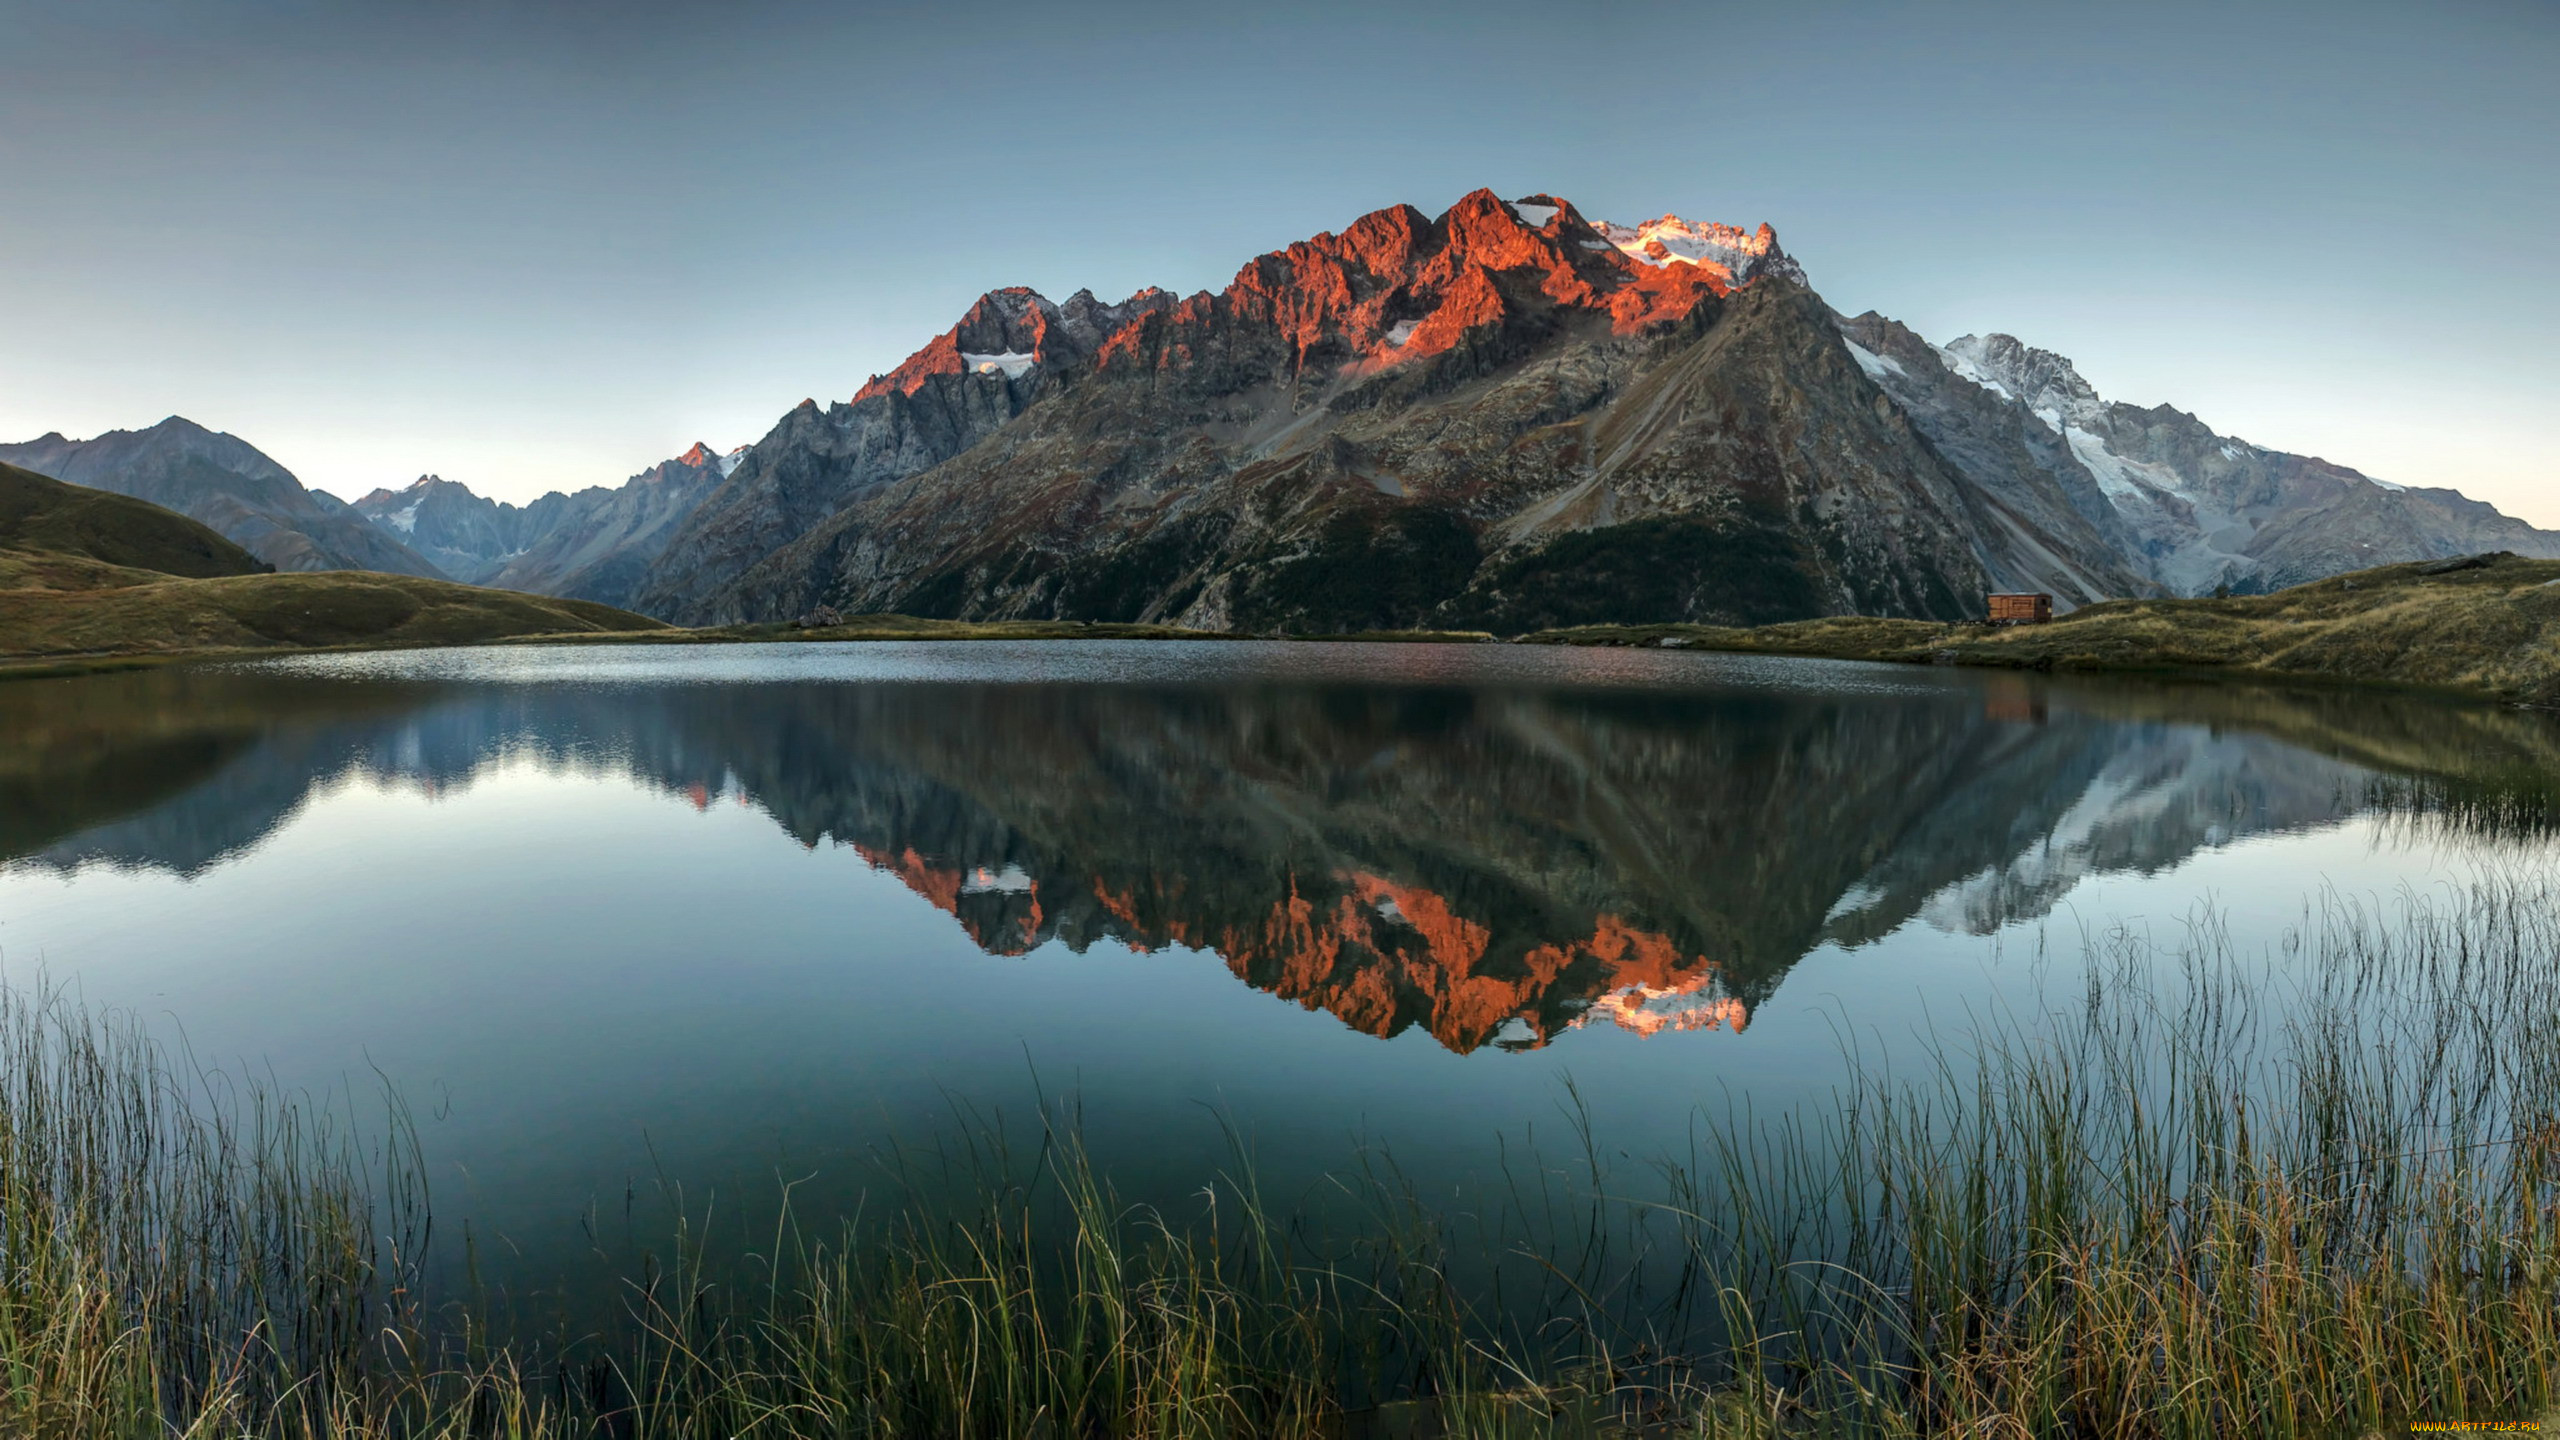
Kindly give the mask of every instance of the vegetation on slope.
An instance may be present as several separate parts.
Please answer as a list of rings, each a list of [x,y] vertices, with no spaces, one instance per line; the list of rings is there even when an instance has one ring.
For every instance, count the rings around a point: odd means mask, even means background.
[[[375,572],[333,571],[278,574],[205,526],[148,502],[60,482],[0,465],[0,655],[18,661],[331,646],[464,644],[532,634],[626,632],[665,628],[658,622],[600,605]]]
[[[2560,563],[2501,554],[2388,566],[2330,578],[2261,596],[2115,601],[2087,607],[2049,624],[2013,627],[1845,617],[1745,628],[1698,626],[1594,626],[1541,632],[1524,638],[1539,643],[1667,646],[1864,660],[1973,665],[2060,671],[2200,671],[2457,690],[2542,706],[2560,705]]]
[[[0,991],[0,1430],[35,1437],[819,1437],[1802,1436],[2174,1436],[2363,1434],[2429,1420],[2527,1420],[2551,1404],[2560,1367],[2560,1133],[2550,1108],[2560,1067],[2560,875],[2494,876],[2384,916],[2334,904],[2303,927],[2298,963],[2232,955],[2209,924],[2175,952],[2122,932],[2094,942],[2087,979],[2036,1017],[1989,1023],[1899,1070],[1875,1068],[1820,1109],[1774,1118],[1704,1115],[1691,1157],[1623,1171],[1602,1144],[1561,1167],[1523,1155],[1509,1189],[1460,1214],[1431,1211],[1381,1157],[1342,1180],[1361,1225],[1307,1228],[1263,1205],[1246,1168],[1208,1174],[1195,1212],[1160,1213],[1120,1201],[1061,1125],[1028,1157],[982,1135],[954,1156],[957,1186],[909,1173],[904,1199],[825,1231],[762,1230],[747,1270],[712,1266],[700,1230],[677,1234],[630,1277],[624,1323],[562,1352],[509,1346],[472,1305],[421,1295],[425,1200],[400,1114],[377,1144],[290,1103],[177,1072],[138,1034],[59,1004]]]
[[[371,645],[458,645],[533,635],[636,632],[663,628],[659,622],[600,605],[372,572],[316,572],[191,580],[135,573],[130,582],[75,590],[17,587],[7,556],[0,556],[0,620],[0,653],[15,657],[61,657]]]
[[[7,464],[0,464],[0,550],[38,552],[184,577],[199,578],[265,573],[272,568],[208,527],[150,502],[70,484]]]

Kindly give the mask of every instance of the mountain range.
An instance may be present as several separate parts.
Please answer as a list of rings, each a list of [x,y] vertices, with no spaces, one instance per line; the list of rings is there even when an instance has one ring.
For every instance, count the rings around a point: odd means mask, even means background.
[[[243,440],[174,416],[142,431],[114,431],[80,442],[53,432],[30,442],[0,445],[0,461],[63,481],[149,501],[202,523],[279,571],[370,570],[443,579],[435,564],[326,493],[309,490],[287,470]]]
[[[2268,590],[2364,566],[2499,550],[2560,558],[2560,538],[2445,488],[2405,487],[2221,434],[2186,412],[2104,400],[2065,358],[1998,333],[1933,344],[1885,315],[1835,313],[1773,233],[1665,216],[1636,226],[1586,218],[1566,199],[1476,191],[1435,217],[1401,204],[1249,261],[1223,290],[1181,297],[1147,288],[1118,303],[997,289],[899,366],[837,403],[800,402],[756,444],[719,456],[703,445],[625,481],[510,506],[432,476],[339,507],[243,443],[175,419],[146,432],[0,447],[1,459],[194,514],[281,569],[360,565],[603,601],[689,624],[787,620],[820,607],[944,617],[1164,621],[1210,630],[1321,632],[1423,626],[1519,631],[1564,624],[1690,620],[1745,624],[1849,612],[1950,620],[1979,615],[1986,590],[2043,590],[2064,610],[2112,597]]]
[[[625,606],[676,528],[744,459],[745,446],[722,456],[698,442],[682,455],[642,471],[617,487],[593,486],[569,494],[553,491],[522,507],[481,497],[465,486],[429,474],[398,490],[378,489],[354,501],[352,509],[377,525],[397,533],[459,581]]]

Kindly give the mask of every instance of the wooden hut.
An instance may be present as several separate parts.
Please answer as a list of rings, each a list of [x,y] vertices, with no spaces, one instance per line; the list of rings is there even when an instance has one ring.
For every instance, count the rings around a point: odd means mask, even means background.
[[[2052,618],[2052,596],[2046,593],[1995,593],[1988,596],[1988,621],[1996,625],[2037,624],[2049,623]]]

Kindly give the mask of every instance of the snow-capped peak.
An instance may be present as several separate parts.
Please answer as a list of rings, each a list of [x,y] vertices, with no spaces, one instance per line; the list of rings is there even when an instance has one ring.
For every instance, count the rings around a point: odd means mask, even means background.
[[[743,444],[719,457],[717,463],[724,479],[733,473],[749,452],[751,445]]]
[[[1617,249],[1640,263],[1661,268],[1676,263],[1721,271],[1736,286],[1760,274],[1782,274],[1801,282],[1804,278],[1801,268],[1779,248],[1772,226],[1764,224],[1752,232],[1714,222],[1696,222],[1668,214],[1633,227],[1606,221],[1595,222],[1594,228]]]
[[[2059,434],[2069,425],[2091,426],[2104,415],[2105,402],[2065,356],[2028,346],[2010,335],[1964,335],[1937,349],[1941,358],[1956,375],[2023,402]]]

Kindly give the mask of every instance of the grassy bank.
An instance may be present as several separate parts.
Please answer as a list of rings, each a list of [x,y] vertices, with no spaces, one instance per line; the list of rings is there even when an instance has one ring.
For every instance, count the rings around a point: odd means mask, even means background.
[[[2005,628],[1858,617],[1823,619],[1749,628],[1677,625],[1583,627],[1522,637],[1536,643],[1663,646],[1893,662],[1958,664],[2055,671],[2186,672],[2434,689],[2544,706],[2560,705],[2560,563],[2500,555],[2462,569],[2443,570],[2440,562],[2381,567],[2260,596],[2110,602],[2085,608],[2048,624]]]
[[[52,1436],[961,1436],[1816,1435],[2218,1436],[2399,1432],[2409,1420],[2536,1418],[2560,1372],[2560,881],[2499,875],[2386,916],[2333,902],[2304,928],[2296,961],[2235,956],[2208,924],[2173,952],[2121,933],[2094,941],[2086,986],[2043,1014],[1949,1036],[1901,1070],[1875,1059],[1832,1106],[1777,1118],[1705,1117],[1696,1153],[1625,1171],[1596,1143],[1570,1166],[1522,1163],[1510,1187],[1461,1214],[1427,1208],[1376,1158],[1341,1183],[1365,1223],[1312,1227],[1261,1203],[1246,1167],[1204,1165],[1199,1204],[1179,1215],[1124,1205],[1061,1122],[1026,1152],[963,1148],[958,1183],[891,1187],[872,1216],[772,1232],[751,1259],[712,1264],[700,1232],[678,1233],[630,1271],[622,1322],[563,1348],[501,1344],[484,1311],[417,1293],[424,1201],[396,1110],[377,1145],[301,1106],[198,1084],[130,1031],[22,994],[0,999],[0,1433]]]
[[[85,661],[251,654],[286,649],[473,644],[528,634],[634,633],[662,629],[661,623],[599,605],[373,572],[317,572],[185,578],[48,555],[0,551],[0,653],[16,665],[64,670]]]

